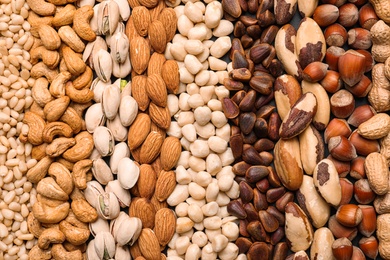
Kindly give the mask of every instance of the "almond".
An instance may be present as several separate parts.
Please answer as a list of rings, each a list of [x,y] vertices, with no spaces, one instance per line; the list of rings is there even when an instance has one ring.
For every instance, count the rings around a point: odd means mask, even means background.
[[[158,17],[158,20],[162,22],[164,26],[166,34],[166,38],[167,42],[171,41],[173,38],[176,32],[177,26],[177,19],[178,21],[175,11],[171,8],[166,8],[162,10]]]
[[[167,137],[164,141],[161,150],[160,156],[162,168],[167,171],[171,170],[174,166],[175,167],[180,157],[181,153],[181,144],[178,138],[174,137]]]
[[[132,39],[136,37],[140,36],[137,31],[134,24],[132,16],[131,15],[127,22],[125,28],[125,33],[128,38],[128,39]]]
[[[166,38],[166,34],[161,32],[164,32],[165,30],[164,26],[162,22],[158,20],[154,20],[149,26],[148,30],[149,36],[149,40],[152,47],[155,51],[159,53],[163,53],[165,50],[167,41]]]
[[[152,102],[149,107],[149,114],[152,121],[159,127],[166,130],[169,128],[171,120],[170,119],[170,115],[169,111],[167,107],[161,107],[156,105]]]
[[[146,111],[149,105],[150,101],[150,100],[146,92],[146,88],[145,88],[147,81],[147,77],[145,76],[140,75],[138,76],[132,77],[132,83],[131,90],[133,98],[137,101],[139,109],[142,111]]]
[[[146,228],[142,229],[141,233],[138,239],[138,244],[140,251],[145,258],[145,259],[152,260],[160,260],[160,256],[161,254],[160,249],[160,245],[157,237],[154,232],[150,229],[149,228]]]
[[[168,202],[167,204],[166,200],[161,202],[157,199],[155,195],[153,196],[152,197],[151,202],[153,205],[156,211],[157,211],[162,208],[168,208]]]
[[[180,82],[179,69],[177,62],[174,60],[166,60],[162,67],[161,74],[164,81],[166,85],[166,87],[169,93],[177,94],[179,87]]]
[[[140,163],[150,163],[154,161],[156,159],[160,152],[161,147],[163,142],[163,138],[158,132],[154,131],[153,131],[149,133],[141,147],[140,154]]]
[[[175,232],[176,220],[176,218],[174,212],[170,209],[166,208],[162,208],[156,212],[155,218],[155,222],[154,231],[156,235],[161,246],[166,246],[172,238]]]
[[[160,74],[153,74],[147,78],[146,91],[146,92],[148,96],[151,100],[152,102],[161,107],[166,107],[167,105],[167,91],[165,83]]]
[[[130,58],[132,62],[133,69],[137,74],[141,74],[146,70],[150,57],[150,47],[148,41],[144,38],[139,36],[134,38],[133,38],[130,43]]]
[[[129,216],[132,217],[138,217],[142,222],[142,226],[146,228],[153,228],[154,226],[155,214],[156,213],[153,205],[148,199],[144,198],[137,198],[134,202],[134,199],[130,205],[129,212]]]
[[[159,1],[157,5],[154,8],[150,9],[149,10],[151,18],[152,21],[157,20],[159,15],[160,14],[162,10],[166,8],[166,4],[165,1]]]
[[[139,113],[131,126],[130,126],[128,134],[128,145],[130,149],[132,151],[141,145],[147,137],[150,131],[151,121],[150,117],[147,114],[143,113]]]
[[[173,191],[176,185],[176,180],[175,173],[172,171],[166,171],[162,170],[160,173],[156,183],[155,191],[154,195],[158,201],[162,202],[163,201],[167,199]]]
[[[133,9],[132,14],[132,19],[134,26],[135,29],[140,36],[144,37],[148,35],[148,28],[151,21],[150,14],[148,10],[145,6],[138,6]]]
[[[157,0],[138,0],[140,4],[150,9],[155,7],[155,5],[156,7],[159,1]]]
[[[140,6],[140,4],[138,0],[128,0],[129,6],[130,4],[131,9],[133,9],[138,6]]]
[[[151,58],[150,58],[147,70],[148,76],[150,76],[154,74],[158,74],[161,75],[162,69],[163,66],[166,61],[165,55],[155,52],[151,55]]]
[[[137,186],[140,197],[151,199],[155,191],[155,188],[157,179],[157,175],[155,171],[153,169],[151,165],[147,164],[143,164],[138,168],[140,169],[139,178],[138,176]]]

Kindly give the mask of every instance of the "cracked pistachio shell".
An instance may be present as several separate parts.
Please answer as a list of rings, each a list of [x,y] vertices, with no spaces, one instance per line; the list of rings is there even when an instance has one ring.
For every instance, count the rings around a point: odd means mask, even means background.
[[[94,181],[91,181],[87,182],[87,188],[83,191],[84,193],[84,195],[88,203],[95,208],[99,207],[98,206],[97,202],[97,198],[100,194],[104,193],[104,189],[103,188],[99,182],[92,180]]]
[[[111,77],[113,64],[112,63],[111,55],[106,50],[102,49],[99,49],[101,50],[97,51],[96,55],[93,59],[93,66],[98,78],[104,82],[108,82],[108,81]]]
[[[103,157],[101,155],[99,152],[96,148],[94,148],[89,158],[91,160],[95,160]]]
[[[103,126],[98,126],[95,130],[93,134],[93,136],[95,147],[103,157],[108,156],[112,154],[115,146],[115,142],[114,137],[112,133],[107,127]]]
[[[109,224],[107,220],[100,218],[99,218],[94,222],[89,223],[89,229],[91,233],[94,237],[99,233],[104,232],[109,232]]]
[[[117,222],[118,228],[115,233],[116,235],[115,240],[117,241],[118,245],[123,246],[127,244],[128,244],[132,245],[138,238],[141,232],[142,228],[142,223],[140,219],[136,217],[128,217],[121,220],[119,224]]]
[[[99,158],[99,159],[94,160],[92,166],[91,171],[92,169],[92,173],[95,178],[100,184],[105,185],[109,182],[113,180],[113,175],[110,168],[107,164],[103,159]]]
[[[114,1],[110,0],[112,1],[104,1],[100,3],[97,14],[98,32],[102,35],[112,35],[116,29],[120,20],[120,12],[118,4]]]
[[[118,113],[118,111],[120,103],[120,89],[117,85],[112,84],[105,87],[103,92],[102,99],[102,103],[103,111],[107,119],[112,120],[113,120]]]
[[[126,260],[131,259],[131,256],[130,251],[128,246],[121,246],[117,244],[116,248],[115,257],[114,259],[117,260]]]
[[[111,36],[110,43],[110,51],[113,61],[123,64],[128,56],[129,58],[129,40],[127,36],[122,32],[117,32]]]
[[[121,211],[118,216],[118,217],[110,221],[109,228],[110,232],[114,238],[115,239],[117,228],[117,223],[120,223],[122,219],[129,217],[124,211]]]
[[[111,181],[106,185],[105,190],[107,192],[113,192],[117,198],[119,203],[122,208],[127,207],[129,207],[131,200],[131,196],[129,190],[122,188],[118,180],[113,180],[115,181]]]
[[[111,42],[112,36],[113,38],[115,34],[120,33],[125,33],[125,24],[123,22],[119,22],[117,27],[115,31],[110,35],[106,35],[105,39],[106,41],[106,43],[111,50]]]
[[[106,86],[107,86],[111,84],[111,80],[107,81],[109,82],[104,82],[99,79],[100,78],[95,78],[92,83],[90,89],[94,94],[94,100],[96,103],[100,103],[102,100],[103,92]]]
[[[89,24],[91,28],[95,33],[96,35],[101,35],[99,31],[98,30],[98,19],[97,15],[99,7],[100,7],[100,3],[99,3],[95,5],[92,5],[93,7],[94,14],[91,19],[89,23]],[[96,36],[98,37],[100,36]]]
[[[111,131],[114,137],[115,141],[122,142],[127,140],[128,132],[128,128],[122,125],[121,120],[120,122],[119,114],[117,114],[115,118],[112,120],[108,120],[107,122],[107,126]]]
[[[113,258],[115,254],[115,250],[116,246],[115,245],[115,241],[111,233],[107,232],[101,232],[96,235],[95,239],[94,246],[96,253],[100,260],[101,259],[111,259]]]
[[[118,164],[118,171],[117,173],[119,182],[123,188],[128,189],[132,188],[136,183],[138,179],[140,170],[138,166],[134,163],[134,161],[127,157],[121,159]]]
[[[115,61],[113,61],[113,66],[112,73],[115,77],[119,78],[123,78],[127,76],[131,71],[132,68],[129,56],[128,56],[123,63],[119,63]]]
[[[101,126],[105,124],[106,119],[104,115],[101,103],[96,103],[94,104],[88,108],[85,114],[85,118],[86,130],[90,133],[94,133],[95,129],[99,126]]]
[[[88,243],[86,254],[87,254],[87,259],[89,260],[96,259],[100,259],[95,249],[95,241],[94,239],[92,240]]]
[[[119,161],[123,158],[131,156],[130,155],[130,151],[128,145],[124,142],[120,142],[115,145],[114,151],[112,155],[110,156],[109,165],[113,174],[117,174]]]
[[[85,48],[83,54],[83,61],[86,62],[94,71],[94,59],[95,59],[98,52],[98,51],[102,49],[106,51],[108,50],[108,47],[105,41],[102,37],[98,36],[97,36],[95,40],[96,41],[90,42],[88,43]]]
[[[130,5],[129,5],[127,0],[114,0],[117,4],[119,7],[120,16],[122,21],[127,21],[129,18],[131,13],[130,9]]]
[[[120,86],[121,92],[121,99],[127,96],[131,96],[131,81],[122,80],[120,81],[125,83]]]
[[[123,126],[130,126],[134,121],[138,113],[138,104],[136,100],[131,96],[129,95],[130,96],[125,96],[121,98],[119,109],[119,114],[121,122]]]
[[[108,219],[112,219],[116,218],[119,214],[120,210],[120,206],[118,201],[117,198],[113,192],[105,192],[103,193],[98,195],[97,200],[97,210],[98,214],[101,218]]]

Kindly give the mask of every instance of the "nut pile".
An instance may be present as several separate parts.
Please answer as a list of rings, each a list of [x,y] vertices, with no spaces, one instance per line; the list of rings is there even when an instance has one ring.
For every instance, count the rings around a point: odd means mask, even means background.
[[[0,259],[28,259],[28,250],[32,248],[36,242],[33,235],[29,233],[27,222],[28,215],[32,208],[34,189],[32,184],[27,179],[25,175],[28,170],[35,165],[36,161],[31,156],[32,145],[24,142],[29,128],[23,122],[25,112],[31,105],[33,101],[31,89],[35,81],[30,77],[30,70],[32,66],[29,52],[34,42],[30,32],[31,26],[26,20],[29,8],[25,1],[1,1],[0,6],[0,166]]]

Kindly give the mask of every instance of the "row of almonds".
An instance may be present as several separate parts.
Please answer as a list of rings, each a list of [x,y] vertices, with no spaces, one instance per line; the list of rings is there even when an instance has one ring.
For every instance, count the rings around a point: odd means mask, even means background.
[[[338,7],[340,24],[348,28],[358,22],[343,24],[349,5],[357,9],[367,2],[351,3],[322,1],[308,6],[295,0],[290,9],[283,8],[283,1],[240,2],[236,1],[184,2],[104,0],[96,3],[92,0],[72,1],[31,1],[28,20],[34,40],[31,50],[31,75],[35,80],[31,91],[34,101],[23,119],[29,129],[20,135],[20,139],[33,145],[31,156],[39,162],[27,171],[27,180],[36,184],[31,200],[32,211],[27,220],[28,229],[37,239],[37,245],[30,250],[29,259],[131,259],[183,259],[249,259],[274,257],[285,260],[289,249],[296,253],[288,257],[308,257],[304,251],[312,246],[311,255],[320,254],[341,259],[347,246],[347,260],[364,252],[368,257],[377,256],[363,246],[375,244],[374,229],[364,233],[363,219],[372,215],[374,207],[349,204],[355,184],[338,177],[345,177],[354,165],[357,172],[353,177],[367,181],[369,192],[379,194],[374,203],[378,216],[379,253],[386,259],[388,173],[386,137],[389,133],[388,98],[388,58],[381,56],[388,27],[382,20],[370,28],[373,43],[372,56],[378,62],[386,62],[373,67],[372,82],[363,74],[370,71],[373,63],[370,52],[336,50],[338,42],[323,34],[319,26],[328,27],[336,21],[322,21],[320,9],[326,4]],[[359,116],[353,98],[367,95],[373,109],[360,108],[372,113]],[[315,19],[305,18],[297,31],[288,23],[296,12],[297,2],[301,14]],[[363,44],[368,35],[356,36],[359,30],[354,29],[356,40],[349,44],[355,49],[369,49],[371,44]],[[313,201],[319,202],[324,213],[319,222],[306,197],[314,194]],[[362,244],[359,249],[351,244],[358,225],[368,242]],[[372,3],[378,16],[387,22],[381,1]],[[323,130],[331,157],[324,160],[324,143],[318,132]],[[337,207],[335,228],[331,228],[330,205]],[[233,62],[228,64],[222,58],[230,49]],[[330,91],[326,86],[336,75],[336,87]],[[345,119],[352,115],[347,122],[357,129],[354,136]],[[274,205],[251,203],[256,198]],[[268,104],[275,97],[277,111]],[[256,19],[244,15],[245,10],[255,14]],[[298,204],[294,203],[294,192],[298,189]],[[308,38],[307,31],[315,32],[315,37]],[[330,113],[339,119],[330,121]],[[302,236],[296,235],[303,230],[308,231]],[[230,40],[232,32],[238,39]],[[374,140],[382,138],[381,146]],[[328,229],[322,228],[329,219]]]

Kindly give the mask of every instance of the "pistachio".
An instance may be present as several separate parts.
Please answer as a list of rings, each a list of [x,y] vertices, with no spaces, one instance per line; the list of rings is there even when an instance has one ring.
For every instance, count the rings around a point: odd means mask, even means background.
[[[94,204],[97,206],[97,211],[100,217],[104,218],[105,219],[113,219],[117,217],[119,215],[120,209],[119,203],[114,193],[112,192],[105,192],[100,194],[99,194],[96,199],[98,201]]]
[[[93,134],[93,136],[95,147],[99,152],[102,156],[108,156],[112,154],[114,150],[115,145],[115,141],[112,133],[107,127],[103,126],[98,126],[95,130]]]

